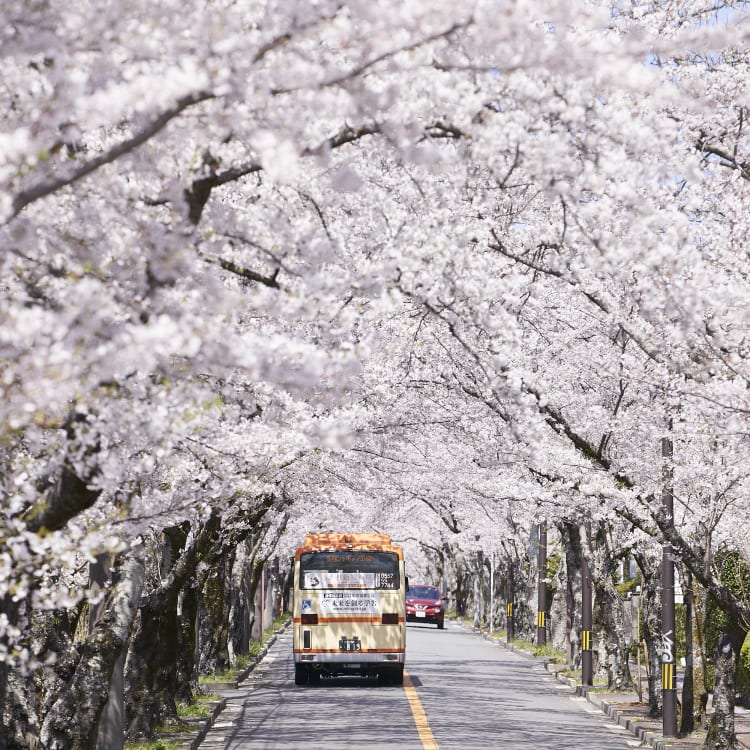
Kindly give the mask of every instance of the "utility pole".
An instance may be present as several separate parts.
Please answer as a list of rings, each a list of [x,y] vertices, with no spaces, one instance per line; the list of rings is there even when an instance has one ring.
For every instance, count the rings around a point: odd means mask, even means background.
[[[676,678],[675,628],[674,558],[670,542],[665,541],[663,545],[662,572],[662,615],[661,619],[662,631],[662,655],[663,736],[668,737],[677,737],[677,701]],[[673,445],[671,437],[664,437],[661,441],[662,471],[662,505],[669,524],[673,524],[674,519],[673,498]],[[671,434],[672,424],[671,419],[669,427]]]
[[[592,630],[592,583],[589,563],[587,555],[584,549],[581,568],[582,584],[582,619],[581,642],[582,666],[582,684],[588,686],[593,685],[593,659],[591,638]],[[590,540],[590,532],[587,525],[587,535]]]
[[[260,574],[260,586],[261,590],[260,603],[260,629],[259,638],[262,642],[265,625],[265,561],[263,561]]]
[[[546,522],[543,520],[539,525],[538,566],[538,600],[537,623],[537,645],[545,645],[547,641],[546,634],[546,575],[547,553],[547,535]]]
[[[514,639],[514,589],[513,566],[512,558],[509,557],[508,563],[507,586],[506,622],[506,639],[509,644]]]
[[[495,554],[493,550],[491,554],[490,569],[490,601],[489,624],[489,632],[492,636],[494,629],[494,585],[495,563]]]
[[[442,596],[448,596],[448,561],[446,549],[444,544],[442,551],[443,572],[442,583]]]

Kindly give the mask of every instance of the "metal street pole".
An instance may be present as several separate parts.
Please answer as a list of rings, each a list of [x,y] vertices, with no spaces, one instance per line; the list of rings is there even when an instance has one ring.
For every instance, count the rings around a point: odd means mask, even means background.
[[[506,639],[509,644],[514,639],[514,589],[513,568],[512,559],[509,557],[508,564],[507,587],[506,622]]]
[[[476,568],[476,572],[474,576],[474,585],[473,608],[473,626],[475,629],[479,629],[481,624],[479,607],[480,603],[479,601],[480,597],[480,585],[479,576],[481,568],[477,561]]]
[[[261,581],[260,579],[261,589],[260,614],[260,632],[259,637],[262,642],[265,625],[265,561],[261,568]]]
[[[495,562],[495,554],[493,550],[491,554],[490,577],[490,602],[489,625],[489,632],[492,636],[494,629],[494,584]]]
[[[591,638],[592,628],[592,584],[589,563],[585,553],[582,559],[581,573],[582,577],[582,621],[581,642],[582,664],[582,684],[588,686],[593,685],[593,659]]]
[[[662,655],[663,736],[668,737],[677,737],[677,707],[675,637],[674,561],[671,545],[666,541],[663,545],[662,572],[662,613],[661,617],[662,633]],[[669,523],[673,523],[673,444],[671,438],[666,437],[661,439],[662,471],[662,504]]]
[[[446,550],[443,546],[442,555],[443,566],[442,589],[442,596],[447,596],[448,592],[448,560]]]
[[[537,623],[537,645],[545,645],[547,641],[546,632],[546,575],[547,553],[547,535],[546,522],[542,521],[539,526],[538,565],[538,600]]]

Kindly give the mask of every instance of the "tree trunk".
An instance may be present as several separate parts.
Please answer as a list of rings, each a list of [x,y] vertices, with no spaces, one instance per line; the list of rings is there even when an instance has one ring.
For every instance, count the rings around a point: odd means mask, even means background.
[[[98,473],[98,467],[94,457],[98,450],[98,443],[85,450],[88,461],[88,470],[80,476],[76,471],[72,460],[64,460],[59,475],[46,478],[43,494],[36,503],[27,508],[22,517],[28,531],[42,534],[63,529],[70,519],[94,505],[101,492],[89,486]],[[30,681],[19,678],[20,672],[14,672],[14,665],[2,661],[0,665],[0,750],[7,750],[33,746],[38,732],[38,718],[33,695],[35,685]],[[35,614],[30,606],[31,596],[24,602],[15,602],[7,595],[0,603],[0,611],[8,618],[8,624],[15,627],[23,634],[22,638],[29,639]],[[71,455],[78,452],[77,429],[88,422],[88,416],[74,411],[68,415],[64,427]],[[30,646],[27,639],[26,643],[7,644],[11,653]],[[65,662],[70,658],[69,654],[61,660]],[[11,682],[16,682],[11,690]]]
[[[693,650],[694,685],[698,692],[698,696],[696,712],[696,719],[700,726],[707,729],[707,708],[709,693],[712,687],[709,683],[709,656],[706,643],[706,622],[708,610],[708,599],[705,589],[693,580],[691,595],[694,613]]]
[[[21,673],[17,666],[8,661],[0,660],[0,750],[14,750],[33,746],[34,738],[38,737],[37,709],[34,698],[34,686],[30,680],[21,678]],[[2,598],[2,611],[8,618],[9,623],[24,630],[28,630],[25,614],[28,609],[28,601],[16,602],[9,594]]]
[[[250,597],[251,577],[248,573],[248,561],[250,549],[250,545],[246,542],[237,547],[233,566],[231,572],[231,585],[229,595],[229,604],[228,651],[230,663],[235,666],[238,655],[247,653],[249,648],[251,617]]]
[[[186,525],[165,530],[161,563],[169,570],[169,574],[159,587],[147,596],[141,604],[138,621],[127,658],[125,673],[125,686],[128,708],[127,734],[129,738],[151,737],[159,724],[177,720],[176,699],[178,695],[189,700],[193,697],[190,687],[180,680],[180,675],[189,669],[180,654],[186,643],[179,637],[184,630],[190,628],[190,621],[178,618],[178,603],[182,592],[190,578],[194,576],[199,562],[214,542],[219,526],[219,516],[214,514],[188,541]],[[191,642],[188,634],[185,641]]]
[[[136,613],[144,581],[145,568],[143,560],[143,550],[139,547],[130,551],[124,559],[109,604],[90,635],[80,647],[80,657],[70,681],[59,693],[42,723],[40,734],[41,746],[47,750],[94,750],[96,743],[99,716],[108,699],[113,670],[127,644]]]
[[[649,714],[653,719],[662,715],[661,664],[661,645],[662,641],[661,614],[660,558],[648,557],[642,554],[635,554],[635,559],[641,572],[642,580],[641,598],[642,608],[641,631],[646,644],[648,667],[647,675],[648,681],[648,692]]]
[[[456,580],[454,594],[456,602],[456,608],[457,616],[461,617],[465,616],[466,612],[465,587],[465,567],[462,561],[456,560],[455,572]]]
[[[191,702],[198,687],[197,654],[197,622],[200,598],[198,587],[190,583],[182,590],[178,600],[178,642],[176,672],[177,682],[175,700],[187,704]]]
[[[682,694],[681,721],[679,731],[681,735],[689,734],[695,729],[694,718],[695,713],[694,706],[694,680],[693,657],[693,617],[692,594],[693,580],[689,570],[684,570],[681,584],[684,595],[685,617],[685,639],[686,649],[684,678]]]
[[[123,677],[124,657],[121,653],[115,665],[108,694],[108,699],[99,718],[97,736],[95,746],[97,750],[122,750],[124,745],[124,710]],[[112,561],[110,554],[100,554],[95,562],[89,565],[89,584],[91,593],[95,596],[114,583]],[[88,632],[92,632],[104,612],[105,602],[101,602],[97,605],[89,604]]]
[[[715,676],[714,681],[713,707],[709,722],[705,750],[733,750],[737,747],[734,720],[735,696],[735,678],[741,648],[748,630],[730,623],[720,637],[714,660]]]
[[[154,593],[141,605],[138,622],[126,663],[126,693],[128,700],[127,737],[131,739],[153,737],[156,726],[178,720],[175,698],[177,691],[177,634],[179,627],[177,615],[177,600],[179,589]]]
[[[231,592],[231,578],[234,559],[234,551],[228,553],[225,559],[217,564],[202,588],[199,615],[199,646],[200,652],[199,671],[204,674],[228,669],[231,665],[228,646],[229,638],[229,620]]]
[[[532,567],[529,555],[529,547],[511,543],[506,549],[508,563],[513,572],[513,586],[514,590],[513,615],[514,639],[530,640],[535,631],[536,619],[537,592],[534,578],[531,575]]]
[[[600,524],[592,551],[592,577],[594,605],[593,610],[593,627],[596,637],[597,648],[594,669],[594,678],[602,679],[606,678],[608,690],[626,690],[634,687],[628,661],[628,641],[625,631],[625,622],[622,599],[613,584],[615,565],[608,541],[606,524]]]
[[[581,661],[580,635],[582,619],[582,552],[580,530],[578,526],[564,521],[558,525],[564,554],[558,574],[558,591],[564,591],[564,597],[556,596],[553,600],[557,614],[552,616],[553,642],[556,646],[564,645],[567,663],[579,666]],[[561,637],[556,626],[557,619],[564,623],[564,632]],[[564,621],[560,612],[564,603]]]

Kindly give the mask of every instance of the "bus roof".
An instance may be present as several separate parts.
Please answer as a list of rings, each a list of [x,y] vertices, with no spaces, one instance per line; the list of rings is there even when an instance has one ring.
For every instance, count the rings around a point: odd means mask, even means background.
[[[301,554],[305,552],[333,550],[374,550],[394,552],[398,554],[399,559],[403,559],[403,552],[401,547],[392,544],[390,535],[381,533],[351,533],[329,532],[327,533],[315,533],[307,534],[303,545],[296,550],[295,559],[299,559]]]

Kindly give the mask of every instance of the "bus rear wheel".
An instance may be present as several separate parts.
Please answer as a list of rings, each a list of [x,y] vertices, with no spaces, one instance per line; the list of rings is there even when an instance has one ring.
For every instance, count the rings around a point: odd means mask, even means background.
[[[404,668],[403,665],[398,665],[397,667],[388,669],[387,671],[381,671],[379,674],[379,681],[384,684],[403,685],[404,677],[403,672]]]
[[[299,664],[295,664],[295,685],[307,685],[309,678],[309,673],[306,666]]]

